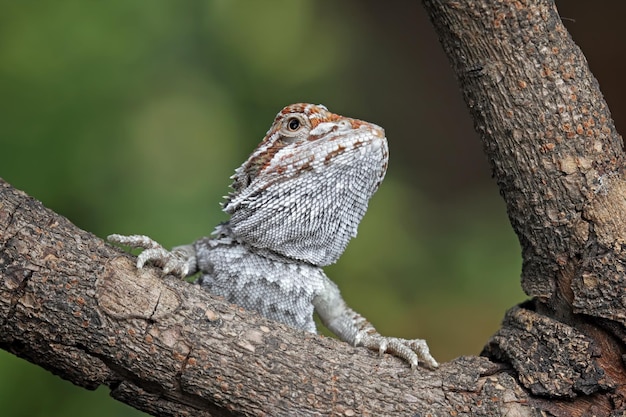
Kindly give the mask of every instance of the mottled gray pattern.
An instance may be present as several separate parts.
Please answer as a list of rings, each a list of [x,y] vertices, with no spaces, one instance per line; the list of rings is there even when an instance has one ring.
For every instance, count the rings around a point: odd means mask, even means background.
[[[232,191],[224,205],[224,211],[231,215],[230,221],[218,226],[212,236],[168,251],[147,236],[131,236],[111,235],[109,241],[146,250],[139,255],[137,265],[140,269],[147,262],[162,266],[165,273],[174,273],[183,277],[200,272],[197,283],[212,293],[226,298],[231,302],[269,318],[309,332],[316,332],[313,313],[317,313],[324,324],[341,339],[352,344],[399,356],[415,367],[419,360],[431,367],[438,366],[423,340],[408,340],[380,336],[370,323],[346,305],[338,288],[323,272],[322,267],[334,263],[342,254],[351,238],[356,237],[358,225],[366,211],[369,200],[383,180],[387,168],[388,150],[384,130],[376,125],[330,113],[324,106],[307,104],[295,104],[282,109],[264,139],[233,177]]]
[[[324,289],[323,281],[328,279],[320,268],[300,262],[283,261],[266,257],[259,254],[228,236],[230,228],[220,225],[218,235],[213,238],[203,238],[194,243],[198,268],[202,273],[197,282],[214,294],[222,296],[236,304],[258,312],[266,317],[309,332],[317,332],[313,317],[313,298]]]

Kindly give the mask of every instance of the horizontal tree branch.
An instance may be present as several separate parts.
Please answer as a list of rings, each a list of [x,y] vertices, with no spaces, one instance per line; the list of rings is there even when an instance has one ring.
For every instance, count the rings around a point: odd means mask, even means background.
[[[160,278],[158,269],[136,270],[133,257],[80,229],[23,193],[0,180],[0,347],[43,367],[76,384],[92,390],[103,384],[111,388],[112,396],[134,407],[155,415],[412,415],[431,412],[452,413],[462,407],[477,415],[489,416],[518,408],[526,408],[528,399],[513,377],[485,358],[466,357],[444,364],[437,372],[421,368],[413,372],[403,361],[389,355],[380,357],[364,348],[356,348],[337,340],[294,330],[228,303],[193,285],[170,276]]]

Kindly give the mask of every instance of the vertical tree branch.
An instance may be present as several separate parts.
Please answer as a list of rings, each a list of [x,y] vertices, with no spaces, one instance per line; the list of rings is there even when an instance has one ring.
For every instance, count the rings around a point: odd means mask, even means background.
[[[581,51],[575,44],[561,21],[553,1],[484,0],[470,1],[446,1],[424,0],[425,5],[459,81],[464,98],[470,110],[508,211],[512,225],[519,238],[523,254],[522,287],[534,300],[509,312],[502,328],[485,349],[486,355],[512,364],[519,373],[521,382],[535,394],[571,398],[618,387],[625,381],[621,353],[623,349],[626,308],[623,243],[626,238],[626,190],[623,178],[623,141],[615,128],[606,103]]]

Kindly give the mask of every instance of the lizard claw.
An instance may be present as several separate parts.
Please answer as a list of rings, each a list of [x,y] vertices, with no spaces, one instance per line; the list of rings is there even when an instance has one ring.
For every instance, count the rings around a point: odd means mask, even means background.
[[[141,235],[133,235],[127,236],[116,234],[106,237],[109,242],[137,249],[144,249],[142,253],[138,256],[136,265],[138,269],[142,269],[146,264],[152,264],[161,267],[164,274],[172,274],[183,278],[189,275],[190,270],[194,267],[196,261],[195,252],[191,246],[181,246],[169,251],[164,248],[157,242],[147,236]]]
[[[377,350],[380,354],[389,353],[402,359],[408,362],[412,368],[416,368],[420,362],[432,369],[436,368],[440,365],[432,356],[425,340],[419,339],[414,339],[410,340],[406,339],[391,337],[385,337],[377,333],[371,334],[366,333],[361,335],[358,345],[366,347],[373,350]]]

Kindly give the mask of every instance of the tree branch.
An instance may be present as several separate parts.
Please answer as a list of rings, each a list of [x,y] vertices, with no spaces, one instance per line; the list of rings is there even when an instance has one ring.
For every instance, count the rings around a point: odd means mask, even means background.
[[[74,226],[66,219],[44,208],[39,202],[0,181],[0,244],[2,256],[0,266],[0,346],[77,384],[89,389],[109,385],[115,398],[154,415],[290,415],[411,414],[430,409],[434,403],[442,410],[452,410],[472,396],[486,416],[515,400],[525,401],[525,394],[508,374],[492,376],[500,367],[483,358],[463,358],[445,365],[437,372],[425,370],[412,371],[400,360],[389,355],[380,358],[364,348],[354,348],[343,342],[297,331],[248,312],[213,296],[195,286],[172,277],[160,278],[158,270],[137,270],[131,256]],[[506,402],[492,393],[503,389],[515,393]]]
[[[625,409],[623,356],[625,336],[624,255],[622,248],[626,238],[622,140],[615,130],[606,105],[583,56],[565,30],[551,1],[477,0],[423,0],[460,82],[521,245],[524,259],[521,285],[534,299],[508,311],[502,328],[489,342],[482,357],[464,357],[443,365],[438,371],[410,371],[404,363],[388,355],[380,359],[370,352],[332,339],[299,332],[240,309],[173,277],[160,278],[158,270],[136,271],[133,258],[43,207],[40,203],[0,181],[0,346],[89,390],[107,384],[115,398],[154,415],[449,415],[532,415],[541,411],[557,415],[609,415]]]
[[[625,288],[623,241],[626,237],[626,184],[623,180],[623,143],[613,124],[608,108],[584,57],[567,32],[552,1],[436,1],[424,0],[425,4],[456,74],[507,208],[512,225],[519,238],[523,256],[522,287],[534,300],[508,312],[502,328],[491,340],[483,353],[491,358],[511,364],[518,373],[519,379],[530,392],[539,397],[580,399],[570,404],[535,402],[556,414],[574,415],[588,409],[608,413],[614,408],[623,409],[624,366],[621,355],[624,348]]]

